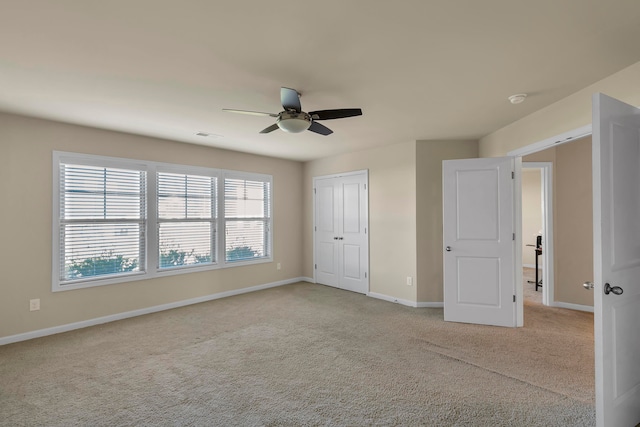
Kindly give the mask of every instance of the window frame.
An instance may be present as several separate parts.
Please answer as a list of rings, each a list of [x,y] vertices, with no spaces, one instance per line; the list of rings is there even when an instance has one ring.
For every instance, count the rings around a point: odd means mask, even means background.
[[[56,292],[144,280],[168,276],[273,262],[273,245],[274,235],[273,228],[274,206],[273,175],[159,162],[67,152],[53,151],[52,161],[53,165],[52,236],[52,291]],[[60,255],[61,251],[60,230],[60,163],[78,164],[91,166],[141,170],[146,172],[145,202],[146,206],[144,253],[144,265],[139,266],[142,271],[125,275],[112,275],[73,281],[60,281]],[[159,262],[158,192],[157,172],[162,172],[192,175],[210,176],[216,178],[216,193],[217,215],[214,221],[216,225],[214,250],[215,261],[203,264],[194,264],[160,269]],[[268,201],[270,216],[265,236],[268,240],[267,255],[259,258],[226,262],[226,247],[225,199],[225,178],[268,182],[270,192]]]
[[[153,267],[155,271],[163,275],[168,272],[174,271],[187,270],[191,271],[196,267],[199,271],[219,264],[219,247],[218,242],[220,239],[219,233],[220,221],[219,201],[220,193],[220,171],[216,169],[168,164],[157,164],[154,173],[154,212],[153,219],[155,223],[153,231],[154,235],[154,244]],[[212,251],[211,256],[214,261],[208,263],[187,265],[161,268],[160,264],[159,231],[159,223],[171,221],[161,220],[158,213],[159,195],[157,179],[159,173],[165,173],[185,175],[193,175],[211,177],[216,179],[214,200],[215,204],[215,214],[210,222],[212,223],[214,228],[212,237],[213,243],[211,247]]]
[[[226,261],[226,216],[224,200],[221,201],[219,216],[222,220],[220,227],[221,233],[225,235],[222,242],[220,254],[222,258],[220,260],[226,264],[236,266],[247,265],[257,263],[261,260],[267,260],[265,261],[272,260],[273,242],[273,180],[271,176],[267,175],[251,173],[251,174],[234,171],[225,171],[219,184],[221,188],[221,197],[224,198],[225,194],[226,179],[235,179],[240,180],[265,182],[269,184],[270,193],[268,203],[268,211],[270,215],[266,221],[267,229],[267,243],[265,246],[266,256],[253,259],[248,259],[233,261]],[[236,218],[231,221],[238,221]]]

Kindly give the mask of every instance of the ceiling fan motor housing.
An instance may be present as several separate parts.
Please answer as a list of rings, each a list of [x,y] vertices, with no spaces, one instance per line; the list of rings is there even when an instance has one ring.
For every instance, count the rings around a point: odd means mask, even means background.
[[[277,124],[279,128],[286,132],[293,133],[298,133],[302,132],[306,130],[311,126],[312,120],[310,115],[305,112],[285,111],[278,116]]]

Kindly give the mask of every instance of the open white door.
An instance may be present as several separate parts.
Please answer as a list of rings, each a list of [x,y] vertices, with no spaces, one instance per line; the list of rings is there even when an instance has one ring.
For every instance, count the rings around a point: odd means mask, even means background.
[[[516,258],[515,232],[516,228],[515,191],[516,160],[511,157],[453,160],[443,161],[443,241],[445,249],[444,256],[444,320],[451,321],[513,327],[517,326],[516,309],[516,266],[522,264]]]
[[[596,407],[597,425],[603,427],[634,426],[640,423],[640,308],[640,110],[602,94],[595,94],[593,100],[593,167],[594,239],[594,303],[596,384]]]

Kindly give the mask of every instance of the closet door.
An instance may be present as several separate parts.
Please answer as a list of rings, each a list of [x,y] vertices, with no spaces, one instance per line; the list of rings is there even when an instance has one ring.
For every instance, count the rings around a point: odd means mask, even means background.
[[[315,209],[315,282],[365,294],[368,290],[368,206],[367,172],[348,174],[314,179]]]

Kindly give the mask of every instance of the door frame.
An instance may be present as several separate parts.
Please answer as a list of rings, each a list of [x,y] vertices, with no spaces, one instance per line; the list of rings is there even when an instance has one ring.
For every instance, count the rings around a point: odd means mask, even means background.
[[[592,135],[592,125],[588,124],[579,128],[574,129],[545,139],[508,152],[508,156],[520,157],[542,151],[549,148],[579,140],[582,138]],[[568,308],[581,311],[594,312],[594,308],[590,306],[584,306],[562,303],[556,303],[554,300],[553,286],[550,286],[551,293],[547,293],[547,305],[555,307]],[[543,262],[547,262],[549,266],[553,267],[553,243],[548,245],[551,250],[546,251],[549,260],[545,257]],[[553,283],[554,274],[550,274],[548,278],[543,277],[543,285],[545,280],[549,283]],[[551,169],[549,169],[550,177],[548,183],[550,191],[552,190]],[[553,242],[553,236],[551,233],[545,241],[549,242]],[[522,188],[516,186],[516,191],[522,193]],[[552,222],[552,210],[549,216]],[[544,296],[544,286],[543,288],[543,298]],[[523,306],[518,308],[522,310]],[[551,197],[549,202],[552,203]]]
[[[369,186],[369,169],[364,169],[362,170],[358,170],[326,175],[316,176],[312,178],[312,222],[312,228],[313,262],[313,283],[317,283],[316,275],[317,271],[315,267],[317,263],[316,244],[316,235],[315,231],[316,225],[316,202],[315,191],[317,180],[345,177],[365,174],[366,187],[365,190],[367,194],[367,207],[364,213],[366,217],[365,220],[367,232],[367,266],[366,271],[370,273],[370,254],[369,247],[370,243],[369,222],[369,206],[368,202]],[[367,279],[367,291],[366,295],[368,295],[370,291],[371,278],[369,273]]]
[[[552,162],[522,162],[522,168],[533,168],[540,169],[541,172],[542,232],[543,245],[542,262],[543,267],[542,272],[542,303],[546,306],[552,306],[554,299],[554,285],[553,242],[554,235],[553,230],[553,199]]]

